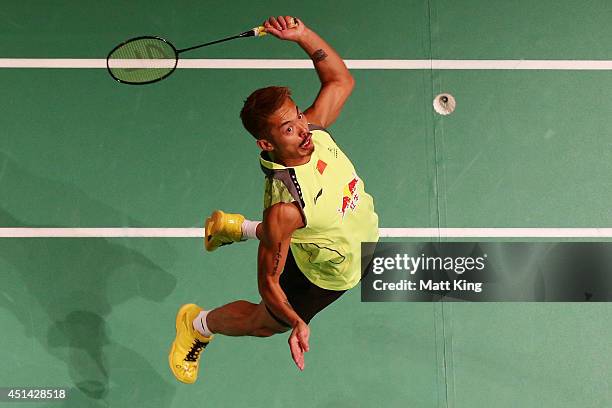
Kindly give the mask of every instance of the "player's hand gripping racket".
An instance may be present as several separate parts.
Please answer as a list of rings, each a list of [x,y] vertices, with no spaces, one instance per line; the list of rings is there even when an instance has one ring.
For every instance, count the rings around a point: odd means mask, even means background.
[[[179,54],[196,49],[215,44],[239,38],[250,37],[260,37],[266,35],[266,30],[264,26],[259,26],[237,35],[182,49],[178,49],[171,43],[165,39],[153,36],[143,36],[130,39],[116,46],[107,57],[107,69],[111,76],[119,82],[129,84],[147,84],[159,81],[166,78],[176,70],[179,58]],[[297,26],[298,21],[293,19],[292,24],[287,25],[289,29]]]

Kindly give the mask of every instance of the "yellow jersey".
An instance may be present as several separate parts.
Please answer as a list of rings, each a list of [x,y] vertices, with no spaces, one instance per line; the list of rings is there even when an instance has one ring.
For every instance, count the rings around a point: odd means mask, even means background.
[[[288,203],[295,202],[301,211],[306,226],[295,231],[291,239],[290,249],[299,268],[312,283],[325,289],[334,290],[345,290],[353,287],[361,280],[361,242],[377,242],[379,237],[378,232],[378,217],[374,210],[373,199],[365,190],[363,181],[357,174],[352,163],[337,145],[329,133],[325,129],[309,124],[314,150],[308,163],[292,167],[286,167],[271,161],[266,152],[262,152],[260,159],[261,167],[265,175],[264,209],[280,202]]]

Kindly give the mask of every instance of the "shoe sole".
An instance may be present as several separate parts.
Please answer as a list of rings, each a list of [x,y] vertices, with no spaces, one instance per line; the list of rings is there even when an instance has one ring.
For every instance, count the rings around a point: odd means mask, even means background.
[[[176,339],[178,338],[179,332],[183,323],[184,317],[187,313],[187,309],[189,309],[193,306],[198,306],[194,304],[184,304],[179,310],[176,317],[175,323],[176,331],[175,340],[173,341],[171,349],[168,357],[171,370],[177,380],[183,383],[190,384],[194,383],[197,378],[192,381],[185,381],[176,374],[174,365],[172,361],[172,357],[174,353],[176,345]]]
[[[213,232],[211,231],[214,227],[216,223],[222,225],[225,214],[222,210],[215,210],[211,215],[206,221],[205,226],[205,249],[210,252],[215,250],[220,246],[220,243],[216,243],[212,241],[209,237],[213,237]]]

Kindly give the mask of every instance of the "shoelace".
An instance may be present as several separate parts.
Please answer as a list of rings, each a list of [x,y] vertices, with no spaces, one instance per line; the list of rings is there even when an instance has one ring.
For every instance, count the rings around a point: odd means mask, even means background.
[[[196,339],[194,339],[194,344],[193,344],[191,349],[185,358],[185,361],[190,361],[194,362],[198,360],[199,355],[204,348],[206,348],[207,344]]]

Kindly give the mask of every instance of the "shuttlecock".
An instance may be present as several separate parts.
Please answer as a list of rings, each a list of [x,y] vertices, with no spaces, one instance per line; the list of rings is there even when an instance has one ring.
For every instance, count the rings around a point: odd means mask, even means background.
[[[446,93],[442,93],[435,97],[433,102],[433,106],[436,112],[442,115],[448,115],[454,112],[456,106],[456,102],[454,98],[451,94]]]

